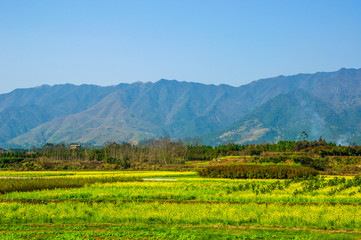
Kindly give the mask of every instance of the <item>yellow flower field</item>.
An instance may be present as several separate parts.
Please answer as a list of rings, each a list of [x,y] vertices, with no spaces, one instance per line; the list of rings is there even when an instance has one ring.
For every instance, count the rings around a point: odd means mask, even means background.
[[[361,237],[361,182],[358,177],[319,177],[301,180],[242,180],[198,178],[194,172],[122,172],[118,171],[108,172],[0,172],[2,185],[9,179],[14,186],[23,180],[32,181],[45,180],[66,182],[75,180],[84,181],[83,185],[72,187],[59,187],[29,191],[11,191],[0,195],[0,239],[45,238],[52,236],[61,238],[80,239],[92,238],[109,239],[123,238],[182,239],[294,239],[296,235],[300,239],[357,239]],[[100,228],[105,231],[95,231]],[[70,230],[65,233],[64,228]]]

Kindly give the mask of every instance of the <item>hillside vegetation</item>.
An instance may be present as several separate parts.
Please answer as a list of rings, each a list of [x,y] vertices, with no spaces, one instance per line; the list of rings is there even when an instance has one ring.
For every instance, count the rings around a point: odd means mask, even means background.
[[[316,141],[308,141],[304,139],[296,141],[279,141],[278,143],[254,144],[242,145],[231,143],[214,147],[200,144],[194,139],[186,142],[174,141],[166,137],[159,139],[154,139],[138,144],[109,142],[100,148],[83,147],[78,149],[72,149],[68,146],[63,144],[47,144],[40,148],[30,150],[13,150],[0,154],[0,170],[54,170],[99,169],[160,170],[192,170],[214,166],[245,165],[264,165],[271,169],[271,165],[278,169],[277,166],[303,166],[312,168],[322,174],[361,174],[361,146],[338,146],[321,138]]]

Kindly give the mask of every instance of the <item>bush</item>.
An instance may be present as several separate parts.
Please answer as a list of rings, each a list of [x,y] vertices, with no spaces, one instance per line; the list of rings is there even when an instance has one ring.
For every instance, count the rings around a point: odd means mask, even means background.
[[[271,165],[266,166],[258,165],[231,165],[227,166],[223,165],[221,166],[211,166],[198,170],[198,174],[203,177],[218,178],[244,179],[286,179],[303,178],[318,175],[318,171],[312,168],[303,166],[299,166]]]
[[[24,160],[24,158],[14,157],[4,157],[0,158],[0,168],[7,167],[12,164],[17,163],[19,163]]]
[[[49,177],[45,178],[9,178],[1,179],[0,194],[3,194],[13,192],[23,192],[39,190],[47,189],[66,188],[79,188],[88,185],[96,183],[122,182],[128,182],[140,180],[139,178],[133,177],[110,176],[110,177],[104,176],[106,177],[86,177],[82,178],[80,177],[76,178],[72,177],[65,177],[53,178]]]
[[[311,167],[317,170],[319,170],[324,171],[329,165],[328,159],[326,158],[313,158],[306,156],[296,156],[292,158],[295,163],[300,163],[301,165]]]

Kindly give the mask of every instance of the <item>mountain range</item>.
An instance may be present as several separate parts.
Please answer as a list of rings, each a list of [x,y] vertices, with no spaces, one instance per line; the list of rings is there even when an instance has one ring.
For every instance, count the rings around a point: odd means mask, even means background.
[[[40,146],[48,142],[55,143],[87,143],[95,145],[101,145],[108,141],[120,142],[133,140],[137,141],[165,136],[177,139],[198,137],[202,139],[203,143],[214,145],[230,142],[246,144],[247,143],[273,142],[281,140],[296,140],[303,130],[307,132],[310,140],[317,139],[321,136],[327,140],[343,144],[361,144],[361,69],[344,69],[334,72],[321,72],[313,74],[300,74],[292,76],[281,76],[255,81],[239,87],[224,85],[211,85],[162,79],[155,83],[141,82],[104,87],[93,85],[84,85],[78,86],[70,84],[49,86],[45,85],[36,88],[18,89],[0,96],[0,147],[10,148]]]

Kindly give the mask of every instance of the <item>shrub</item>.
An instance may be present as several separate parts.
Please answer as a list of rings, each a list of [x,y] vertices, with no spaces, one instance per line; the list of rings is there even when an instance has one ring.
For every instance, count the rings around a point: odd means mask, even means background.
[[[198,170],[198,174],[203,177],[218,178],[244,179],[286,179],[303,178],[318,175],[318,171],[312,168],[303,166],[299,166],[275,165],[270,165],[266,166],[260,165],[232,165],[228,166],[222,165],[220,166],[211,166],[204,168]]]
[[[0,168],[7,167],[12,164],[17,163],[18,163],[24,160],[24,158],[14,157],[4,157],[0,158]]]
[[[299,163],[305,166],[311,167],[317,170],[321,170],[322,171],[326,169],[329,165],[328,159],[326,158],[313,158],[306,156],[296,156],[292,158],[295,163]]]
[[[79,188],[88,185],[96,183],[121,182],[128,182],[140,180],[139,178],[130,176],[131,177],[111,176],[109,177],[106,176],[102,177],[76,177],[78,178],[70,177],[63,177],[53,178],[49,177],[43,178],[9,178],[1,179],[0,194],[3,194],[13,192],[23,192],[39,190],[45,189],[68,188]]]

